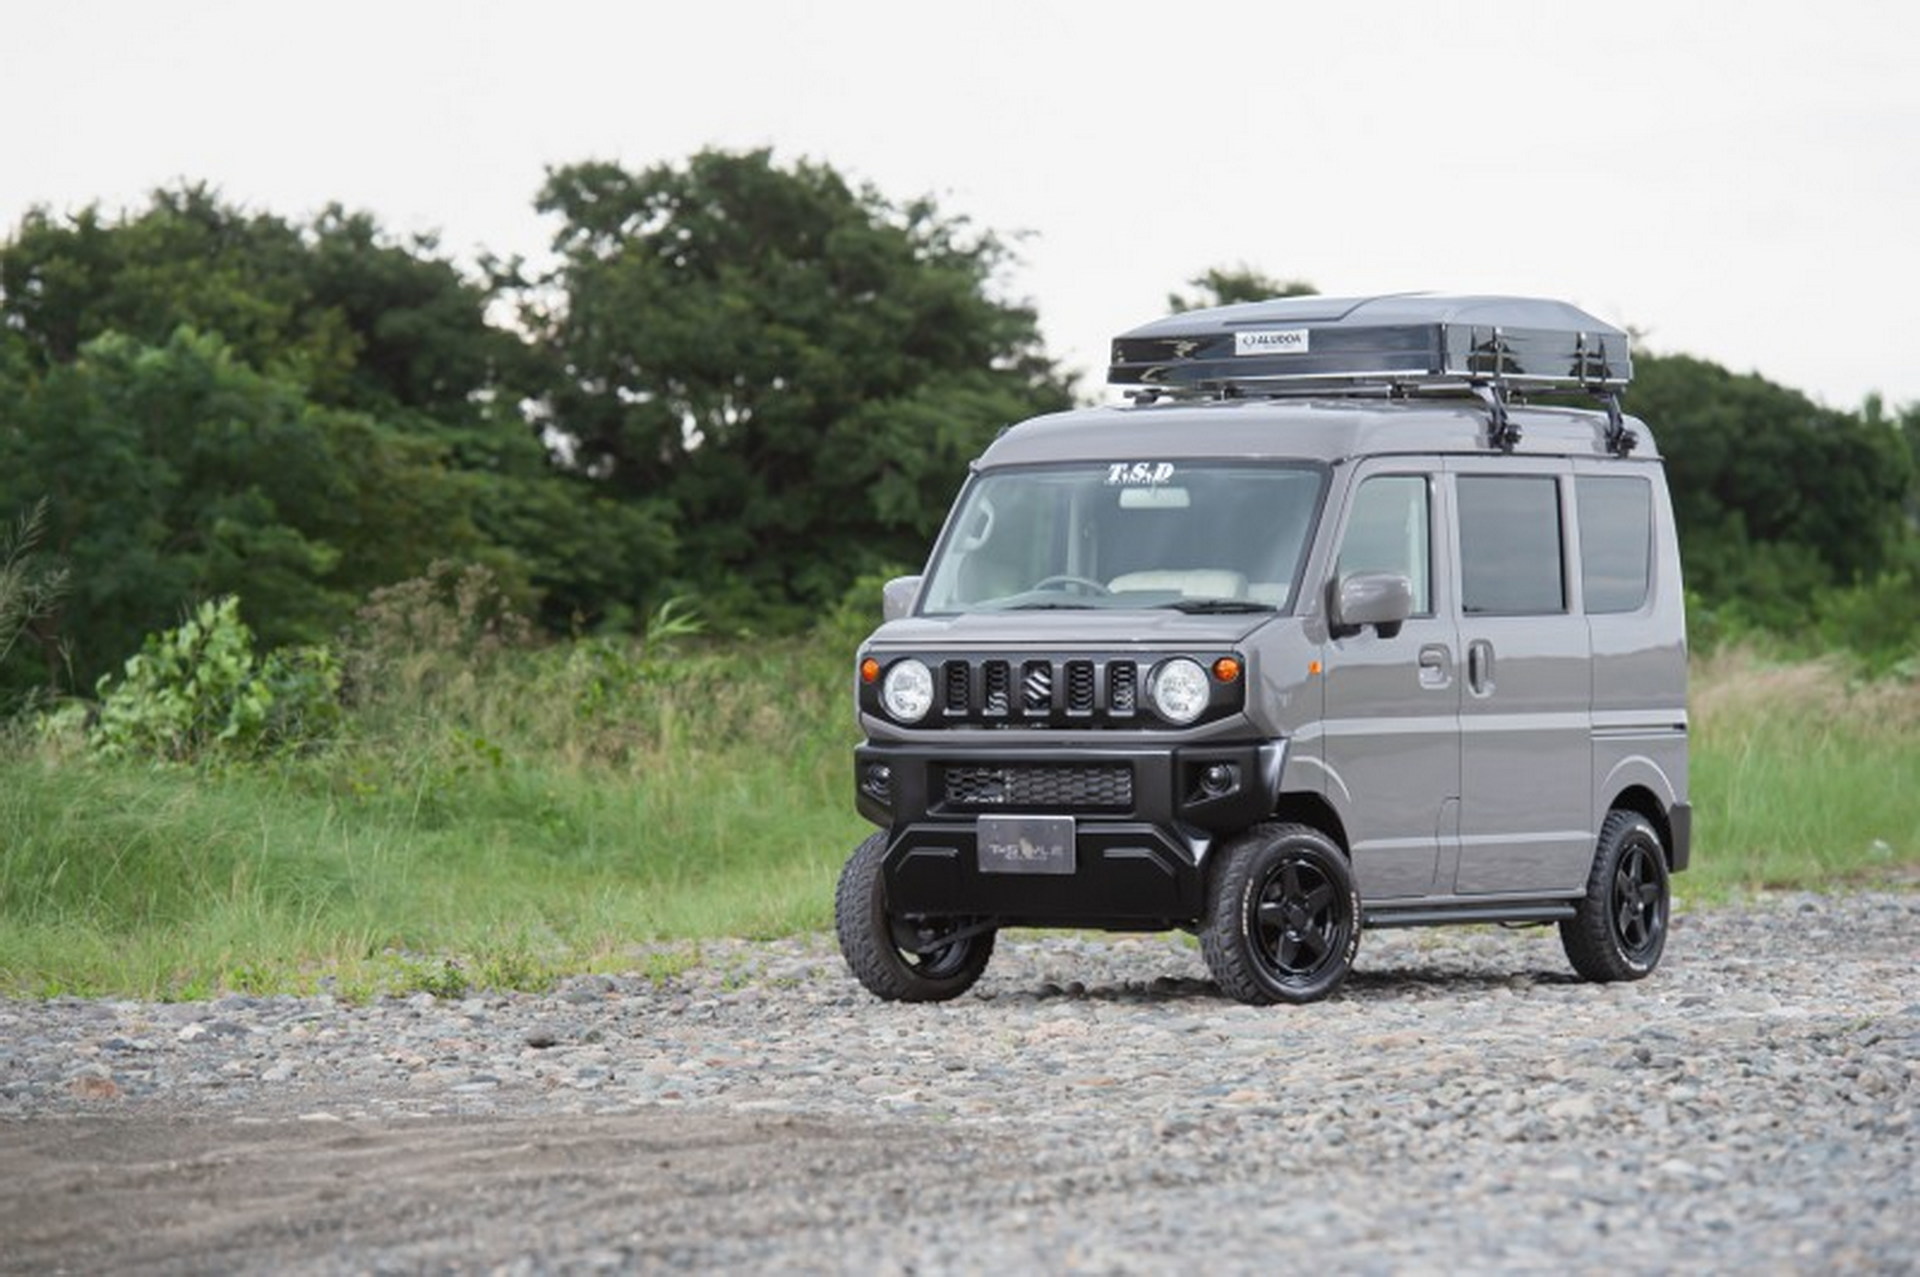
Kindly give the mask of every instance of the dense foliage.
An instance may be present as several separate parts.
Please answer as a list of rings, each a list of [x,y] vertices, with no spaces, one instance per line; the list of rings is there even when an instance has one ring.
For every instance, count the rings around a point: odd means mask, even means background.
[[[584,164],[552,172],[539,204],[564,222],[555,244],[563,261],[526,317],[548,371],[541,418],[575,464],[625,498],[667,501],[680,545],[670,580],[730,616],[797,620],[837,598],[860,572],[919,560],[969,461],[1008,422],[1069,404],[1067,388],[1042,350],[1032,311],[994,300],[987,289],[1006,256],[1001,244],[919,202],[896,208],[871,190],[854,190],[830,168],[803,162],[785,170],[759,153],[697,155],[687,164],[631,173],[611,164]]]
[[[0,701],[31,688],[86,689],[199,600],[237,593],[259,639],[270,647],[331,637],[373,589],[419,576],[437,559],[485,564],[552,631],[626,628],[673,596],[692,595],[720,623],[789,626],[838,596],[863,570],[918,558],[970,457],[1005,422],[1067,403],[1068,388],[1042,352],[1032,312],[988,295],[1006,251],[923,202],[897,207],[814,164],[780,168],[765,154],[710,153],[638,174],[590,164],[554,172],[540,202],[560,219],[558,270],[531,282],[493,263],[485,280],[464,275],[429,239],[394,240],[368,216],[331,207],[305,225],[233,207],[199,185],[156,192],[147,207],[114,220],[93,207],[67,218],[35,210],[0,245],[0,516],[11,519],[47,500],[43,555],[69,570],[70,590],[11,629],[13,652],[0,666]]]
[[[200,185],[163,190],[127,214],[30,212],[0,243],[0,521],[13,528],[0,581],[0,712],[32,690],[86,693],[204,601],[234,596],[264,650],[330,642],[377,591],[482,566],[505,600],[549,633],[631,633],[671,599],[689,600],[713,630],[793,631],[828,609],[858,577],[919,560],[971,457],[1008,421],[1067,405],[1071,387],[1044,351],[1032,309],[1002,298],[1007,247],[923,200],[897,204],[817,163],[778,164],[767,152],[706,152],[638,172],[594,162],[552,170],[537,202],[556,222],[554,267],[531,277],[515,262],[463,270],[429,238],[389,236],[371,216],[332,207],[303,222],[235,207]],[[1824,409],[1793,390],[1681,355],[1641,355],[1628,407],[1651,422],[1668,457],[1699,636],[1764,632],[1854,648],[1883,668],[1911,660],[1920,626],[1914,444],[1920,409]],[[1204,271],[1168,299],[1175,309],[1313,290],[1243,265]]]
[[[1689,587],[1706,611],[1739,628],[1789,634],[1817,629],[1836,645],[1864,648],[1874,655],[1914,654],[1920,647],[1920,611],[1912,602],[1912,575],[1920,563],[1920,537],[1915,528],[1915,446],[1920,443],[1920,404],[1909,408],[1901,420],[1888,419],[1875,402],[1856,413],[1819,407],[1802,394],[1752,374],[1741,375],[1687,356],[1637,354],[1627,407],[1653,425],[1667,463]],[[1904,622],[1891,627],[1861,618],[1839,619],[1858,609],[1864,595],[1884,595],[1896,618],[1904,606]]]

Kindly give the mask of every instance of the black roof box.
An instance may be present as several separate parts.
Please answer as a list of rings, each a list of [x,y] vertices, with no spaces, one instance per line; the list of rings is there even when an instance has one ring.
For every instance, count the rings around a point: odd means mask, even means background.
[[[1632,378],[1628,334],[1562,302],[1530,298],[1412,293],[1359,298],[1295,297],[1183,312],[1140,326],[1114,339],[1108,383],[1204,393],[1343,393],[1381,387],[1415,390],[1481,386],[1527,390],[1619,391]]]

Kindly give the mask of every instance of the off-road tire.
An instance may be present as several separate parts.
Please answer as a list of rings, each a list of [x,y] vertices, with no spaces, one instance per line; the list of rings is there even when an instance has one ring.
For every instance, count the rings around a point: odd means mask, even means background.
[[[1656,830],[1642,814],[1618,808],[1607,815],[1598,838],[1585,896],[1576,906],[1575,916],[1559,924],[1562,943],[1572,967],[1585,979],[1598,982],[1638,980],[1655,969],[1664,949],[1670,914],[1670,892],[1665,850]]]
[[[850,856],[840,876],[835,895],[835,922],[840,948],[855,978],[874,995],[889,1001],[920,1002],[945,1001],[962,995],[977,981],[991,957],[995,939],[993,930],[979,931],[937,949],[920,953],[921,937],[914,925],[892,918],[887,909],[883,871],[886,835],[877,833],[861,843]]]
[[[1248,1004],[1303,1003],[1325,998],[1338,989],[1350,971],[1357,951],[1362,916],[1359,897],[1346,859],[1339,847],[1315,828],[1294,823],[1266,823],[1254,826],[1216,850],[1209,874],[1206,914],[1199,931],[1203,955],[1217,983],[1226,995]]]

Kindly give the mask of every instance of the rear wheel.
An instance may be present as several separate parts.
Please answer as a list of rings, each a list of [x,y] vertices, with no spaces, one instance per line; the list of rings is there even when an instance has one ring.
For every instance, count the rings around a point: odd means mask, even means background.
[[[1578,903],[1574,917],[1559,924],[1563,946],[1574,969],[1587,980],[1602,982],[1638,980],[1655,969],[1663,952],[1670,911],[1669,881],[1663,844],[1648,819],[1633,811],[1613,810],[1602,825],[1585,897]]]
[[[996,933],[989,927],[964,920],[914,921],[892,917],[887,908],[883,870],[887,838],[877,833],[859,845],[844,866],[835,896],[836,931],[842,953],[855,977],[870,991],[885,1000],[915,1002],[944,1001],[961,995],[975,983],[991,958]]]
[[[1259,824],[1220,848],[1210,879],[1207,914],[1200,931],[1202,950],[1212,975],[1226,994],[1248,1004],[1305,1003],[1326,997],[1338,988],[1350,971],[1357,950],[1361,916],[1359,899],[1344,855],[1324,834],[1303,824]]]

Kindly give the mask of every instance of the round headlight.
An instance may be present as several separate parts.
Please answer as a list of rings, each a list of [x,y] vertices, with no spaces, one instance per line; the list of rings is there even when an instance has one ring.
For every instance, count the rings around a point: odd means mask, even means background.
[[[919,660],[909,658],[894,663],[886,672],[881,691],[882,703],[890,715],[901,722],[916,722],[925,716],[931,706],[933,698],[933,679],[928,667]]]
[[[1171,723],[1182,725],[1192,722],[1204,712],[1210,699],[1210,687],[1206,671],[1195,661],[1182,657],[1165,662],[1155,669],[1149,681],[1149,697],[1156,712]]]

